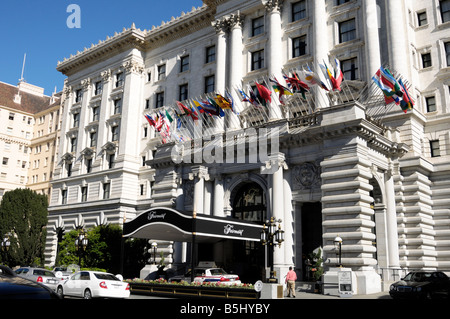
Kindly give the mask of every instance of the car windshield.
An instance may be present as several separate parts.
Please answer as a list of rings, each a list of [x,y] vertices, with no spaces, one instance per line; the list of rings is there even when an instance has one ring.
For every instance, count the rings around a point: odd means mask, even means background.
[[[216,269],[210,269],[211,275],[225,275],[227,274],[223,269],[219,268],[214,268]]]
[[[95,277],[98,279],[102,280],[106,280],[121,281],[118,278],[111,274],[103,273],[94,273]]]
[[[29,269],[27,268],[20,268],[15,271],[17,274],[24,274],[28,273]]]
[[[36,275],[50,277],[55,277],[55,276],[52,272],[42,269],[36,269],[33,271],[33,275]]]
[[[404,279],[405,281],[409,281],[422,282],[429,281],[432,275],[431,273],[409,273]]]

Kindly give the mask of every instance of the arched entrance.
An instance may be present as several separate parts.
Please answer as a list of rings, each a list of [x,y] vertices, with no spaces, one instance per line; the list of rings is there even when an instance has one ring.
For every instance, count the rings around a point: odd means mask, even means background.
[[[232,217],[236,219],[252,222],[260,224],[264,224],[267,218],[267,207],[266,194],[261,186],[255,182],[249,181],[242,183],[236,187],[232,197]],[[236,272],[241,278],[242,282],[255,282],[265,277],[264,271],[265,259],[264,248],[261,243],[253,241],[229,241],[228,246],[232,247],[232,262]]]

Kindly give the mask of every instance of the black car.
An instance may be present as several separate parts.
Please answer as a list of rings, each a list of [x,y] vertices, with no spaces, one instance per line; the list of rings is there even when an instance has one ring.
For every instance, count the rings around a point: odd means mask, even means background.
[[[43,285],[39,283],[17,276],[10,268],[0,265],[0,299],[61,299],[55,292]]]
[[[395,299],[406,298],[431,299],[444,298],[449,298],[450,282],[449,277],[444,273],[439,271],[433,272],[417,271],[419,272],[410,272],[401,280],[391,285],[389,293],[391,297]]]

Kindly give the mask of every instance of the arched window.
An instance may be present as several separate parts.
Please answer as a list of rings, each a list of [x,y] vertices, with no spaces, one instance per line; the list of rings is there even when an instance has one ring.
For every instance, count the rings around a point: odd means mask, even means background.
[[[233,205],[233,218],[260,223],[264,223],[267,218],[266,205],[266,196],[262,188],[256,183],[252,182],[250,183],[246,183],[241,186],[238,189],[234,198]]]

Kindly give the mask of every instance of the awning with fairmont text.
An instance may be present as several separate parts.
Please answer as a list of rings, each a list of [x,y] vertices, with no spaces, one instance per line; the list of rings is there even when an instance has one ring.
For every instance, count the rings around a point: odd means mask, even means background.
[[[194,234],[197,242],[215,242],[224,239],[229,239],[253,241],[260,241],[260,233],[263,227],[262,225],[246,221],[228,218],[224,218],[207,215],[197,214],[195,218],[192,215],[169,208],[153,208],[140,214],[136,218],[129,222],[124,223],[123,232],[123,237],[129,237],[151,239],[185,242],[191,241]]]

